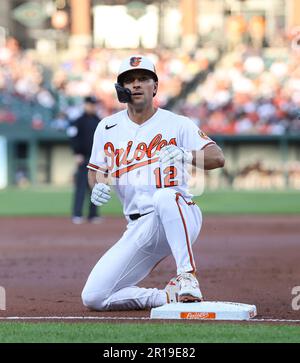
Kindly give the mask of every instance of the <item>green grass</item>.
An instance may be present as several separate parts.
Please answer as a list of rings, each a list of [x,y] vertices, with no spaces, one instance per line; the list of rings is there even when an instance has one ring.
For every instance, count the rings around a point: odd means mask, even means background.
[[[243,324],[195,323],[191,324],[173,323],[137,324],[121,323],[123,324],[99,323],[39,323],[17,322],[5,322],[0,325],[0,342],[7,343],[29,343],[33,342],[42,343],[54,343],[58,342],[65,343],[71,342],[94,343],[123,343],[209,343],[213,342],[226,343],[239,343],[248,342],[259,343],[300,342],[300,326],[256,324],[257,323]]]
[[[201,208],[202,212],[208,214],[300,214],[300,191],[293,190],[281,191],[242,191],[222,190],[220,191],[205,191],[203,195],[195,198],[194,199]],[[59,188],[47,187],[43,188],[39,187],[26,189],[8,188],[4,190],[0,191],[0,216],[70,216],[72,201],[72,190]],[[103,215],[122,215],[122,209],[117,197],[113,194],[112,198],[108,204],[101,208]]]
[[[48,187],[46,188],[26,189],[10,188],[0,191],[0,216],[70,216],[72,207],[72,189],[67,189]],[[121,215],[122,211],[120,203],[114,193],[109,203],[101,209],[104,215]],[[86,208],[87,206],[87,199],[86,201]]]
[[[205,192],[202,196],[194,198],[197,203],[205,213],[218,214],[300,214],[300,190],[288,190],[286,191],[213,191]]]

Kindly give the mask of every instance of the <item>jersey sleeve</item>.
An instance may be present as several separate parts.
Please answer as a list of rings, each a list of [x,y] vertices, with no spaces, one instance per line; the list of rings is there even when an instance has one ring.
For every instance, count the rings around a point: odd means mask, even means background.
[[[185,119],[180,130],[180,141],[181,145],[178,145],[189,151],[195,151],[203,149],[207,146],[211,144],[215,144],[215,142],[210,138],[200,129],[195,125],[193,121],[188,118],[185,118]]]
[[[107,162],[106,157],[104,151],[103,130],[101,123],[100,122],[94,134],[92,150],[89,162],[87,166],[89,169],[107,174],[108,173]]]

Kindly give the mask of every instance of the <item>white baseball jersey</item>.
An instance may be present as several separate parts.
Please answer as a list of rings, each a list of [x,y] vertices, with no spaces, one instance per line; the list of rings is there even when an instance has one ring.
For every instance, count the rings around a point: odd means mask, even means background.
[[[137,213],[144,214],[153,211],[153,195],[158,188],[172,187],[189,199],[192,195],[188,193],[186,180],[176,166],[161,168],[157,151],[166,145],[173,144],[190,151],[197,151],[214,142],[201,131],[189,118],[175,114],[169,111],[158,108],[154,115],[141,125],[131,121],[126,110],[121,111],[111,116],[104,118],[95,131],[92,152],[88,168],[111,175],[115,189],[123,205],[123,211],[126,216]]]

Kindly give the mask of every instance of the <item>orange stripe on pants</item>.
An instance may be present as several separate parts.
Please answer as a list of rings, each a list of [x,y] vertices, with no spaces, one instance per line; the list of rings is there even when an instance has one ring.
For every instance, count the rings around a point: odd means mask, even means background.
[[[190,205],[194,205],[196,203],[192,202],[187,202],[183,196],[182,197],[181,193],[176,193],[176,203],[178,207],[182,221],[184,228],[186,239],[187,246],[188,250],[189,257],[190,259],[190,263],[192,267],[192,271],[190,271],[188,272],[194,273],[196,272],[195,261],[194,263],[193,255],[187,229],[184,217],[179,203],[179,197],[180,197],[184,200],[186,204]]]

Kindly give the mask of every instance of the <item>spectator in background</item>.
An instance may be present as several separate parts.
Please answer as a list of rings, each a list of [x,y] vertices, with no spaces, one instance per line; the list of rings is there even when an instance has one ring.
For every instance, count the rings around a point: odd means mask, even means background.
[[[71,123],[67,130],[67,134],[70,138],[71,146],[75,155],[75,159],[77,167],[75,178],[75,187],[73,200],[72,221],[75,224],[81,224],[84,222],[83,213],[83,209],[86,193],[89,189],[88,182],[88,171],[87,166],[92,148],[94,132],[99,122],[101,121],[97,114],[97,106],[98,102],[96,98],[88,96],[84,100],[84,112],[80,117]],[[89,208],[88,221],[92,223],[97,223],[101,220],[98,216],[97,207],[89,201]]]

